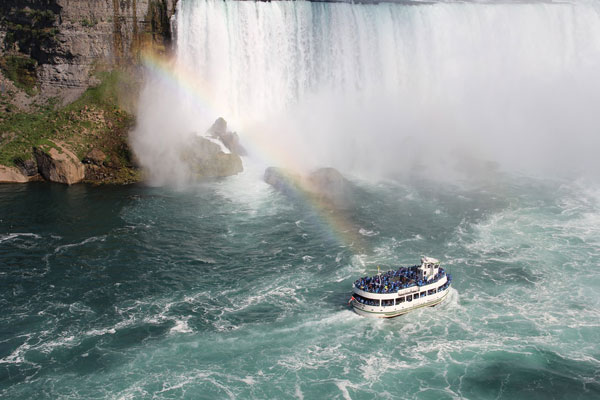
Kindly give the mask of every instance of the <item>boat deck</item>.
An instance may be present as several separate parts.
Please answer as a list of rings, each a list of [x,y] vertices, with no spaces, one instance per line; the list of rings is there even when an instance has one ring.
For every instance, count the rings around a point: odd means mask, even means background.
[[[417,272],[418,266],[402,267],[396,270],[392,270],[370,277],[364,277],[359,279],[354,282],[354,287],[369,293],[386,294],[396,293],[399,290],[416,286],[418,287],[434,283],[443,278],[446,274],[444,269],[440,267],[439,273],[427,281],[420,280]]]

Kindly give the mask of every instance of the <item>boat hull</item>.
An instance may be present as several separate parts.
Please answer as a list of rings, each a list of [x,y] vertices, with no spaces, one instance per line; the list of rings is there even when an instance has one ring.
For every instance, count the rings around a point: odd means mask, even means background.
[[[435,293],[438,295],[433,298],[413,300],[414,304],[399,306],[378,307],[366,306],[355,300],[351,302],[353,308],[356,313],[363,316],[378,318],[391,318],[399,316],[422,307],[432,307],[437,305],[444,301],[449,292],[449,288],[440,293]]]

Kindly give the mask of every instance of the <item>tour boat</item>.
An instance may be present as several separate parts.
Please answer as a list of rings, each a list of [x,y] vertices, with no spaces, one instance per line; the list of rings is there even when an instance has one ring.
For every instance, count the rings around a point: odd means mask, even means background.
[[[421,266],[403,267],[373,276],[361,278],[353,283],[353,294],[350,302],[355,312],[359,315],[382,318],[389,318],[401,315],[418,308],[428,306],[434,306],[440,303],[447,297],[452,278],[440,265],[439,260],[429,257],[421,257]]]

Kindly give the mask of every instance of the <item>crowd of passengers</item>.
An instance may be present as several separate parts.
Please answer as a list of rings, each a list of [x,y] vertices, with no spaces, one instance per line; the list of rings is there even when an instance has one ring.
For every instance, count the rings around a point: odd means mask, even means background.
[[[441,267],[438,274],[428,281],[421,280],[418,276],[418,266],[414,266],[409,268],[401,268],[397,270],[388,271],[382,274],[371,277],[363,277],[354,282],[354,286],[367,292],[384,294],[397,292],[398,290],[410,287],[415,285],[420,286],[435,282],[443,276],[444,271]]]
[[[356,296],[355,299],[361,303],[370,306],[379,306],[379,300],[374,300],[365,298],[360,296]],[[381,300],[381,306],[384,307],[394,306],[394,299],[390,300]],[[449,281],[442,286],[437,289],[437,293],[447,289],[449,285]],[[415,294],[415,299],[426,296],[425,292],[418,294],[420,295]],[[407,295],[406,299],[408,302],[412,301],[412,295]],[[405,297],[403,297],[396,299],[400,303],[405,301]],[[430,290],[428,294],[430,295],[435,293],[435,290]]]

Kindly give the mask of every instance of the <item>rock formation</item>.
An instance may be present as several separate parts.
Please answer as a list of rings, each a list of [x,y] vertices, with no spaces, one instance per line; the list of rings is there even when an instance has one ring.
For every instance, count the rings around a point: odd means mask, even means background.
[[[37,166],[36,161],[32,159],[28,160],[23,160],[19,158],[19,159],[15,160],[15,164],[19,171],[24,175],[28,177],[33,177],[38,175],[38,170]]]
[[[208,131],[207,133],[212,137],[218,139],[233,153],[238,155],[243,156],[247,155],[245,148],[240,144],[239,137],[236,132],[227,131],[227,122],[223,118],[219,117]]]
[[[95,81],[90,72],[98,65],[116,66],[129,64],[137,59],[139,50],[148,47],[164,49],[171,39],[170,18],[174,13],[176,0],[76,0],[1,0],[0,5],[0,53],[1,57],[18,57],[22,59],[19,65],[27,66],[20,74],[29,73],[46,97],[57,96],[67,101],[73,100]]]
[[[72,184],[80,182],[85,178],[85,170],[84,166],[75,155],[70,151],[61,143],[56,143],[52,142],[52,145],[41,146],[34,149],[34,153],[40,174],[48,181],[67,184]]]
[[[38,166],[45,179],[71,184],[81,180],[81,166],[76,156],[59,159],[67,150],[55,144],[44,146],[39,145],[58,138],[68,143],[72,150],[81,154],[97,146],[107,155],[90,154],[86,159],[86,182],[99,183],[130,183],[141,179],[140,169],[131,160],[131,151],[127,144],[128,131],[133,124],[137,93],[144,79],[139,69],[142,51],[165,55],[169,53],[171,40],[171,18],[175,11],[177,0],[1,0],[0,5],[0,122],[4,122],[1,145],[18,140],[23,148],[5,155],[4,160],[9,166],[3,170],[4,175],[15,179],[14,170],[30,179],[39,179]],[[14,157],[36,146],[35,160],[20,161]],[[46,114],[45,123],[39,125],[40,113]],[[80,96],[86,89],[90,89],[89,95]],[[76,107],[67,110],[66,104]],[[70,103],[79,98],[80,102]]]
[[[311,197],[331,207],[341,209],[351,208],[353,201],[353,188],[351,183],[345,178],[335,168],[320,168],[306,176],[287,170],[274,167],[270,167],[265,170],[264,181],[279,191],[289,196],[294,196],[298,194]]]
[[[225,177],[237,174],[243,171],[243,166],[242,161],[239,155],[234,153],[226,153],[221,150],[221,146],[204,137],[196,137],[191,145],[184,150],[182,154],[182,159],[189,168],[195,178],[201,179],[217,177]]]
[[[29,181],[29,178],[23,174],[16,168],[12,167],[0,166],[0,183],[25,183]]]
[[[240,156],[245,154],[245,149],[240,145],[238,135],[233,132],[227,132],[227,122],[222,118],[218,118],[207,132],[208,137],[196,136],[192,140],[181,153],[181,159],[191,172],[194,178],[201,179],[220,177],[225,177],[237,174],[243,171],[243,164]],[[221,143],[230,151],[230,153],[224,152]]]
[[[303,179],[301,175],[297,174],[285,169],[274,167],[268,167],[265,171],[263,178],[265,182],[286,195],[294,195],[302,186]]]
[[[102,151],[96,148],[94,148],[86,155],[82,161],[83,163],[88,164],[92,164],[97,166],[101,166],[106,159],[107,157]]]

